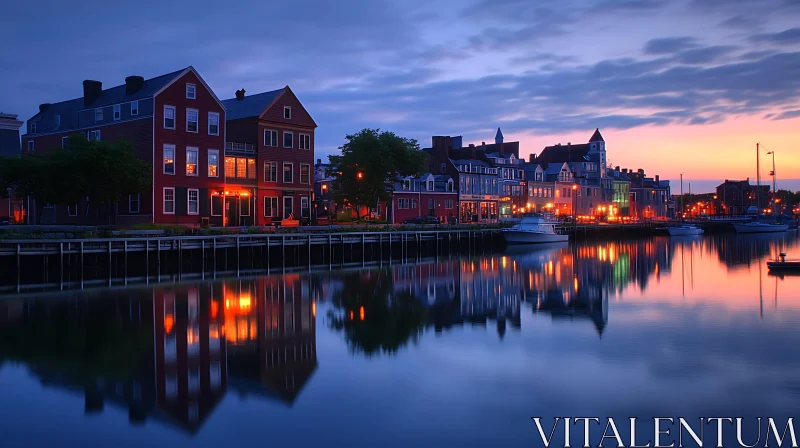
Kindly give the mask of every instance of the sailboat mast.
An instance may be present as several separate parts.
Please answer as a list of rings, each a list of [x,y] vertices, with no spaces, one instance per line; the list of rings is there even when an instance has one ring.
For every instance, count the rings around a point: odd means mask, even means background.
[[[684,203],[683,182],[682,177],[682,172],[680,175],[681,195],[681,221],[683,221],[684,217],[685,210]]]
[[[756,150],[757,160],[757,187],[756,191],[757,205],[758,210],[757,211],[757,215],[761,215],[760,192],[760,147],[760,143],[757,143],[756,147],[757,151]]]

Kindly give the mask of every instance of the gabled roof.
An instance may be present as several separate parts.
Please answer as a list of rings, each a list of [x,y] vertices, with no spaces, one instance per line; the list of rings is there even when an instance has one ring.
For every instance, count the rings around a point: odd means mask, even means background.
[[[585,161],[590,148],[589,144],[576,144],[574,145],[561,145],[547,146],[536,158],[536,163],[551,163],[555,162],[559,163],[570,162],[578,162]]]
[[[599,128],[596,128],[596,129],[589,141],[590,143],[593,142],[604,142],[604,140],[599,130]]]
[[[495,138],[496,142],[498,141],[502,141],[503,139],[503,135],[500,128],[498,127]]]
[[[286,87],[280,89],[261,93],[259,94],[247,96],[241,99],[234,98],[223,100],[222,102],[226,109],[226,120],[234,120],[244,118],[259,117],[286,89]]]

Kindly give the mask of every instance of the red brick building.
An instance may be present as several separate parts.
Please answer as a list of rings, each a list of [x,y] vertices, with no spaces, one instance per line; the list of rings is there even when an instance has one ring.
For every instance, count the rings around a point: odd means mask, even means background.
[[[446,223],[452,217],[456,217],[458,212],[458,193],[455,187],[455,183],[449,175],[435,175],[427,173],[418,178],[409,177],[395,184],[391,206],[391,224],[401,224],[407,220],[427,216],[434,216],[442,223]]]
[[[211,196],[224,193],[224,177],[225,109],[220,101],[192,66],[184,69],[147,80],[139,76],[127,76],[125,84],[104,90],[100,81],[84,80],[82,97],[57,103],[40,105],[39,112],[27,121],[27,132],[22,138],[22,153],[63,149],[69,136],[81,133],[90,140],[113,141],[122,137],[134,143],[137,156],[153,165],[152,187],[149,191],[133,192],[120,202],[112,216],[105,216],[103,207],[94,206],[87,209],[87,202],[76,204],[52,204],[43,209],[41,223],[108,223],[127,224],[141,222],[188,224],[222,224],[222,213],[212,208]],[[31,212],[35,213],[36,207],[31,206]]]
[[[250,202],[244,208],[252,211],[254,225],[266,225],[292,217],[304,223],[310,220],[314,181],[314,130],[318,126],[288,86],[282,89],[246,96],[244,89],[237,91],[235,98],[222,101],[227,111],[227,138],[225,158],[228,163],[235,159],[236,167],[235,183],[226,177],[230,187],[226,189],[225,209],[229,220],[237,214],[229,209]],[[247,165],[247,169],[239,170],[242,158]],[[245,179],[241,179],[240,173],[245,173]]]

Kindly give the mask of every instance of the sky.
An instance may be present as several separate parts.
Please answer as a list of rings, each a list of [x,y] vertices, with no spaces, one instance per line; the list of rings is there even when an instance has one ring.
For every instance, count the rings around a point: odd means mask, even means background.
[[[422,147],[430,146],[431,135],[462,135],[465,143],[491,142],[499,126],[508,141],[520,140],[522,157],[555,143],[585,143],[596,127],[602,129],[611,165],[637,169],[672,180],[676,192],[681,172],[694,193],[708,191],[724,179],[756,178],[755,143],[762,143],[762,178],[768,183],[772,159],[765,151],[775,151],[778,188],[800,189],[800,0],[348,0],[238,1],[234,3],[138,0],[133,2],[39,0],[35,8],[22,1],[4,5],[0,25],[6,43],[0,57],[0,111],[19,114],[23,119],[33,116],[40,105],[82,96],[82,79],[98,79],[107,87],[124,83],[125,76],[140,75],[148,78],[193,65],[222,100],[243,87],[249,94],[290,86],[318,124],[315,143],[318,159],[336,152],[346,136],[368,126],[419,140]]]

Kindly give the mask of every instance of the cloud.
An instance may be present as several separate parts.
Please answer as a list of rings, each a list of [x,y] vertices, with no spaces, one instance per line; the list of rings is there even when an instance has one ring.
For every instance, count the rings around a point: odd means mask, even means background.
[[[792,28],[781,32],[775,33],[759,34],[751,37],[751,41],[758,43],[767,43],[779,45],[785,45],[800,44],[800,27],[796,28]]]
[[[685,37],[672,37],[651,39],[644,45],[644,54],[655,55],[672,54],[698,47],[697,39],[692,37]]]
[[[684,51],[676,55],[676,60],[681,63],[686,64],[705,64],[719,61],[739,48],[735,46],[713,46]]]
[[[740,29],[752,29],[759,23],[754,17],[745,15],[736,15],[720,23],[718,26],[725,28]]]
[[[800,117],[800,110],[794,110],[790,111],[786,111],[781,113],[777,115],[772,116],[771,118],[773,121],[778,120],[782,120],[795,118]]]

